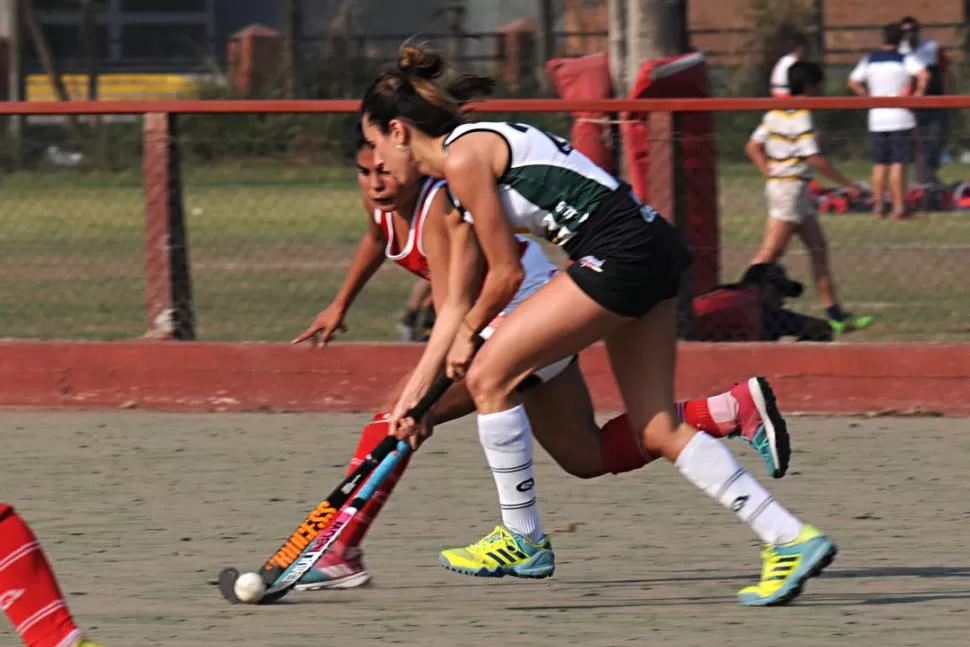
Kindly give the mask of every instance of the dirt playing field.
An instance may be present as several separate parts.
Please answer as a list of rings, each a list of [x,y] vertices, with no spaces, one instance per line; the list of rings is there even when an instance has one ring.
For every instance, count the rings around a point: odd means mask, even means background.
[[[687,483],[669,465],[657,464],[637,473],[585,482],[564,475],[540,451],[537,477],[546,528],[551,531],[559,562],[555,577],[544,582],[486,581],[452,574],[437,566],[436,550],[476,539],[498,522],[496,496],[471,421],[445,427],[422,449],[366,544],[368,566],[377,576],[371,588],[347,592],[292,593],[281,605],[262,607],[229,606],[213,585],[222,567],[256,568],[315,503],[335,486],[366,416],[25,413],[5,412],[0,419],[0,500],[12,502],[35,529],[50,555],[77,618],[110,647],[158,645],[177,647],[417,644],[437,647],[464,646],[661,645],[665,647],[869,645],[964,646],[970,619],[970,557],[967,552],[970,421],[932,418],[793,418],[794,467],[785,479],[768,483],[778,498],[837,539],[841,555],[822,579],[813,580],[793,607],[778,609],[740,609],[734,591],[759,575],[758,545],[746,527]],[[745,464],[761,477],[764,467],[746,446],[730,440]],[[1,645],[18,644],[6,625],[0,631]]]

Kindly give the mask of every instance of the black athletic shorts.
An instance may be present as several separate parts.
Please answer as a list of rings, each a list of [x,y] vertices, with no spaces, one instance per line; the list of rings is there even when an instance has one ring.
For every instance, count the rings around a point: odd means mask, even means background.
[[[896,131],[870,132],[871,152],[871,159],[874,164],[882,165],[901,164],[912,164],[914,156],[914,144],[913,129]]]
[[[603,200],[564,248],[573,262],[567,271],[575,283],[591,298],[604,308],[622,316],[637,317],[644,315],[659,303],[677,296],[683,275],[691,265],[691,257],[677,230],[655,210],[634,197],[628,184],[622,185]]]

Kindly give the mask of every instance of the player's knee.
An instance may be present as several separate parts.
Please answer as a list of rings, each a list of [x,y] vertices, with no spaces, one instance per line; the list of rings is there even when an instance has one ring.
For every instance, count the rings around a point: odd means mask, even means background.
[[[642,432],[642,446],[645,454],[652,457],[664,457],[673,460],[679,452],[683,439],[678,436],[676,426],[666,424],[662,421],[656,421]]]
[[[587,480],[600,477],[608,472],[600,465],[578,464],[574,464],[567,462],[558,462],[559,466],[568,474],[576,478]]]
[[[470,368],[464,379],[470,394],[478,406],[499,400],[504,400],[514,391],[514,385],[491,369],[485,362],[474,362]]]

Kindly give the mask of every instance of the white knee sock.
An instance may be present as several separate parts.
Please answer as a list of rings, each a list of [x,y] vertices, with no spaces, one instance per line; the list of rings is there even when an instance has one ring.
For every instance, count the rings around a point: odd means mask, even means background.
[[[727,447],[703,432],[698,432],[690,441],[676,460],[676,466],[687,479],[731,510],[744,522],[767,544],[781,544],[794,541],[802,531],[803,524],[775,500],[739,463]]]
[[[532,466],[533,457],[531,427],[524,406],[520,405],[510,410],[478,416],[479,437],[497,487],[504,525],[510,530],[533,541],[539,541],[543,538],[535,489]]]

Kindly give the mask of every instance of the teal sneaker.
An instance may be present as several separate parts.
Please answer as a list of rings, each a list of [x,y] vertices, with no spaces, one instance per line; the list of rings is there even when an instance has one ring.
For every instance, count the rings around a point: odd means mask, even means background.
[[[439,555],[439,564],[449,570],[463,574],[482,577],[496,577],[511,576],[523,578],[538,579],[550,577],[555,571],[555,558],[549,538],[545,536],[539,543],[534,543],[519,535],[511,532],[502,526],[497,526],[492,532],[477,542],[466,547],[444,550]]]
[[[755,449],[766,463],[769,473],[775,478],[782,478],[787,471],[790,463],[791,447],[786,421],[778,408],[772,388],[765,377],[757,376],[735,385],[730,392],[738,404],[738,430],[729,436],[741,438]]]
[[[737,595],[742,606],[777,606],[786,604],[796,598],[802,591],[805,581],[820,574],[833,560],[837,553],[837,548],[833,542],[814,527],[806,524],[798,538],[791,543],[774,546],[765,546],[762,553],[764,564],[760,584],[741,589]]]

